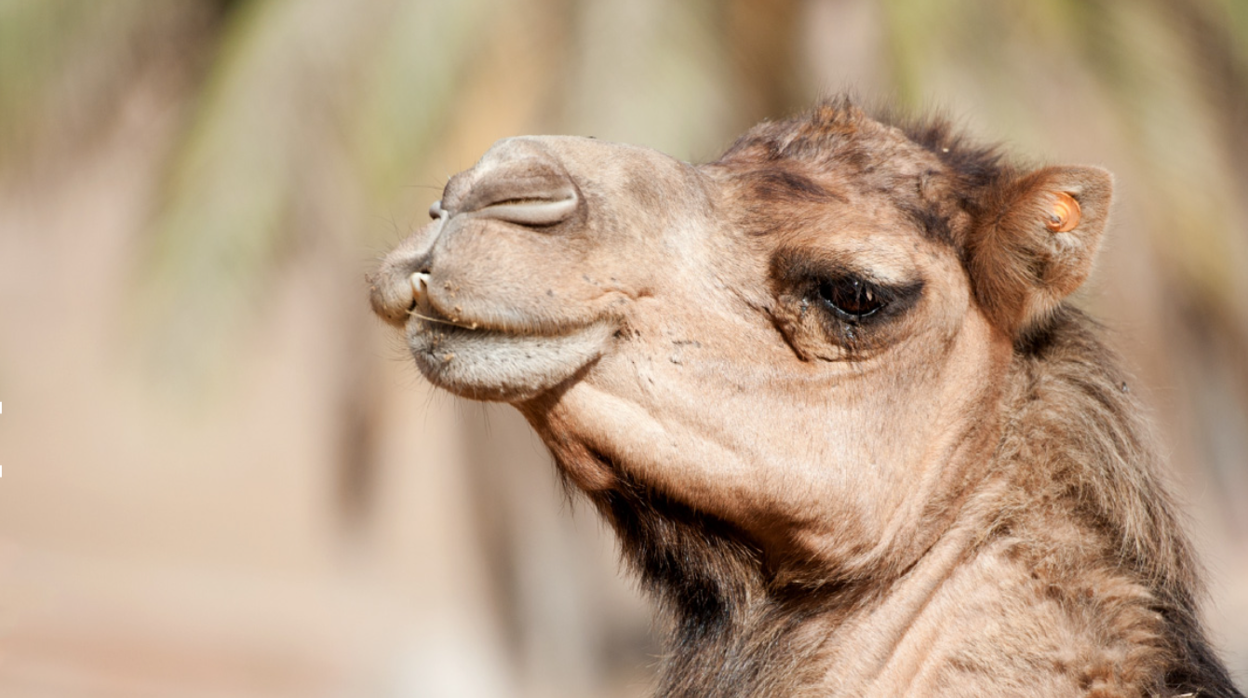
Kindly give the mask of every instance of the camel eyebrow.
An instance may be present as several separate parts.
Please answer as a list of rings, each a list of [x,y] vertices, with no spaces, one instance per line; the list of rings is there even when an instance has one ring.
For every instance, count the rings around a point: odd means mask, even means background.
[[[824,280],[854,277],[887,291],[893,289],[899,290],[914,287],[921,287],[925,284],[921,278],[885,278],[864,265],[843,258],[839,256],[812,254],[807,250],[800,250],[789,248],[782,248],[772,255],[770,267],[771,275],[774,280],[790,284],[794,284],[812,280]]]
[[[914,204],[900,204],[900,208],[913,223],[927,238],[950,246],[954,244],[951,226],[949,218],[939,213],[933,206],[926,206]]]
[[[836,201],[845,202],[849,200],[842,194],[829,189],[807,176],[784,167],[769,167],[748,172],[745,176],[750,185],[753,194],[766,201],[819,202]]]

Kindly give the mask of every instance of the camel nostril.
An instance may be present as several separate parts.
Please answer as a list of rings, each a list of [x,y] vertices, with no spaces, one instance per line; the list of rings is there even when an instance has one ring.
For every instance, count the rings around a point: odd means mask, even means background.
[[[537,144],[523,139],[503,141],[490,151],[474,169],[450,180],[438,209],[451,211],[445,217],[483,218],[536,228],[555,226],[575,216],[584,203],[576,184],[559,159]]]
[[[504,198],[479,209],[481,215],[517,224],[531,226],[550,226],[568,219],[576,211],[578,200],[576,191],[569,186],[554,191]]]

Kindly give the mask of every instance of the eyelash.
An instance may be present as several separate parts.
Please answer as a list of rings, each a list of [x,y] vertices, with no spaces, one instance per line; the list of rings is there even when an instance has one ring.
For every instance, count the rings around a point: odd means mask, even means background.
[[[841,319],[851,323],[856,323],[875,315],[888,305],[888,299],[879,287],[857,276],[848,275],[821,281],[817,288],[819,298],[823,305],[831,310]]]

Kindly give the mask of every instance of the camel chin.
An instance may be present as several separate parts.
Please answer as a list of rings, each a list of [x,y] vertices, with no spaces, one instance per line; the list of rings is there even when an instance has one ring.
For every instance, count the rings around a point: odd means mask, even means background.
[[[482,328],[474,329],[413,317],[406,326],[407,343],[421,373],[435,385],[460,396],[473,399],[514,403],[531,399],[565,382],[605,353],[614,333],[613,327],[607,322],[599,322],[574,328],[562,334],[522,334]]]

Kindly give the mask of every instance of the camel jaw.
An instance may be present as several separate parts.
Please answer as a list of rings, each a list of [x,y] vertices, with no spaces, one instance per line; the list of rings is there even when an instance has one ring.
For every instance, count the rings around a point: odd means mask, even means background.
[[[476,400],[516,403],[531,399],[567,381],[606,352],[615,333],[613,325],[605,320],[571,328],[559,334],[520,333],[482,327],[462,326],[435,319],[413,316],[406,326],[407,344],[421,373],[434,385],[460,396]]]

